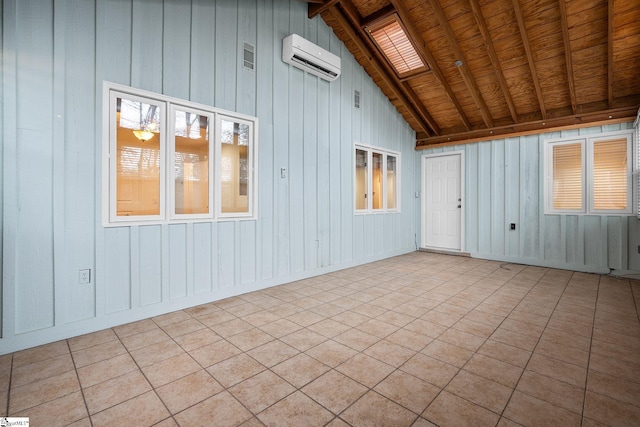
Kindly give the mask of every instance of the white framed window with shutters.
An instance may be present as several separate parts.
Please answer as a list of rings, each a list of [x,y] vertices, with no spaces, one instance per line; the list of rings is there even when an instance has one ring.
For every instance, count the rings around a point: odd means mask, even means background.
[[[633,210],[633,130],[622,131],[545,141],[545,213],[550,214],[631,215]]]

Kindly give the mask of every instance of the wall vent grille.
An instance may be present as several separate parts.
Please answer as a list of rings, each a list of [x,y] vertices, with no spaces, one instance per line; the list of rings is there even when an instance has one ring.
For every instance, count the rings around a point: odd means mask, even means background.
[[[245,42],[243,52],[243,68],[253,71],[255,68],[255,47],[250,44]]]

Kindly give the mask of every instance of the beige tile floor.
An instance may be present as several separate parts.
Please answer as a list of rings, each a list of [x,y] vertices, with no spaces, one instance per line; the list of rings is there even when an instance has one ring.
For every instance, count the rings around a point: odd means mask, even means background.
[[[462,426],[556,425],[561,426],[640,425],[640,281],[428,253],[417,252],[133,323],[0,357],[0,415],[28,416],[32,426],[74,425],[183,426]]]

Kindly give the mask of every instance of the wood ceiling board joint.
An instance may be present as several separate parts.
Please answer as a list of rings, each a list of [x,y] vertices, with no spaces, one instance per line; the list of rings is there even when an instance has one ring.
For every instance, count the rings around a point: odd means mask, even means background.
[[[512,96],[505,80],[503,71],[492,41],[490,35],[487,25],[477,0],[468,0],[471,8],[472,13],[477,24],[485,46],[496,75],[499,84],[514,123],[518,123],[518,115]]]
[[[543,118],[547,116],[544,100],[541,89],[531,48],[524,21],[524,18],[519,4],[519,0],[512,0],[512,3],[516,17],[520,33],[525,51],[533,82],[536,92],[541,113]]]
[[[475,102],[487,127],[493,127],[493,119],[471,72],[468,67],[466,59],[464,54],[460,48],[452,29],[445,14],[437,0],[429,0],[438,21],[439,25],[455,55],[461,63],[459,66],[457,61],[456,65],[468,90]]]

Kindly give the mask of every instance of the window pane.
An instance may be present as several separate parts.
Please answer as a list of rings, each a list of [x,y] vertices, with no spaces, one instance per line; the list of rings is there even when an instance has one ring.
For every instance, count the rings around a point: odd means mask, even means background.
[[[209,212],[209,117],[182,111],[175,111],[175,136],[174,178],[175,200],[175,214],[205,214]]]
[[[593,178],[594,198],[594,208],[600,210],[623,210],[627,208],[628,199],[627,154],[627,138],[620,138],[594,142],[593,152],[594,166]]]
[[[249,211],[248,200],[249,168],[248,160],[249,156],[250,132],[250,125],[226,120],[221,120],[221,182],[222,186],[221,191],[221,211],[224,213],[244,213]]]
[[[160,175],[161,169],[160,146],[160,106],[121,98],[117,98],[116,122],[116,146],[117,150],[116,167],[116,208],[117,216],[160,215]]]
[[[396,195],[397,186],[396,179],[396,156],[387,155],[387,209],[393,209],[397,208],[396,201],[397,200]]]
[[[356,156],[355,163],[356,161],[355,176],[355,203],[356,209],[367,209],[368,178],[367,171],[367,151],[359,149],[356,149]]]
[[[373,153],[372,158],[372,201],[373,209],[382,209],[383,195],[382,169],[383,159],[383,155],[380,153]]]
[[[579,210],[583,209],[583,192],[582,143],[571,143],[573,144],[553,145],[553,208],[558,209]]]

